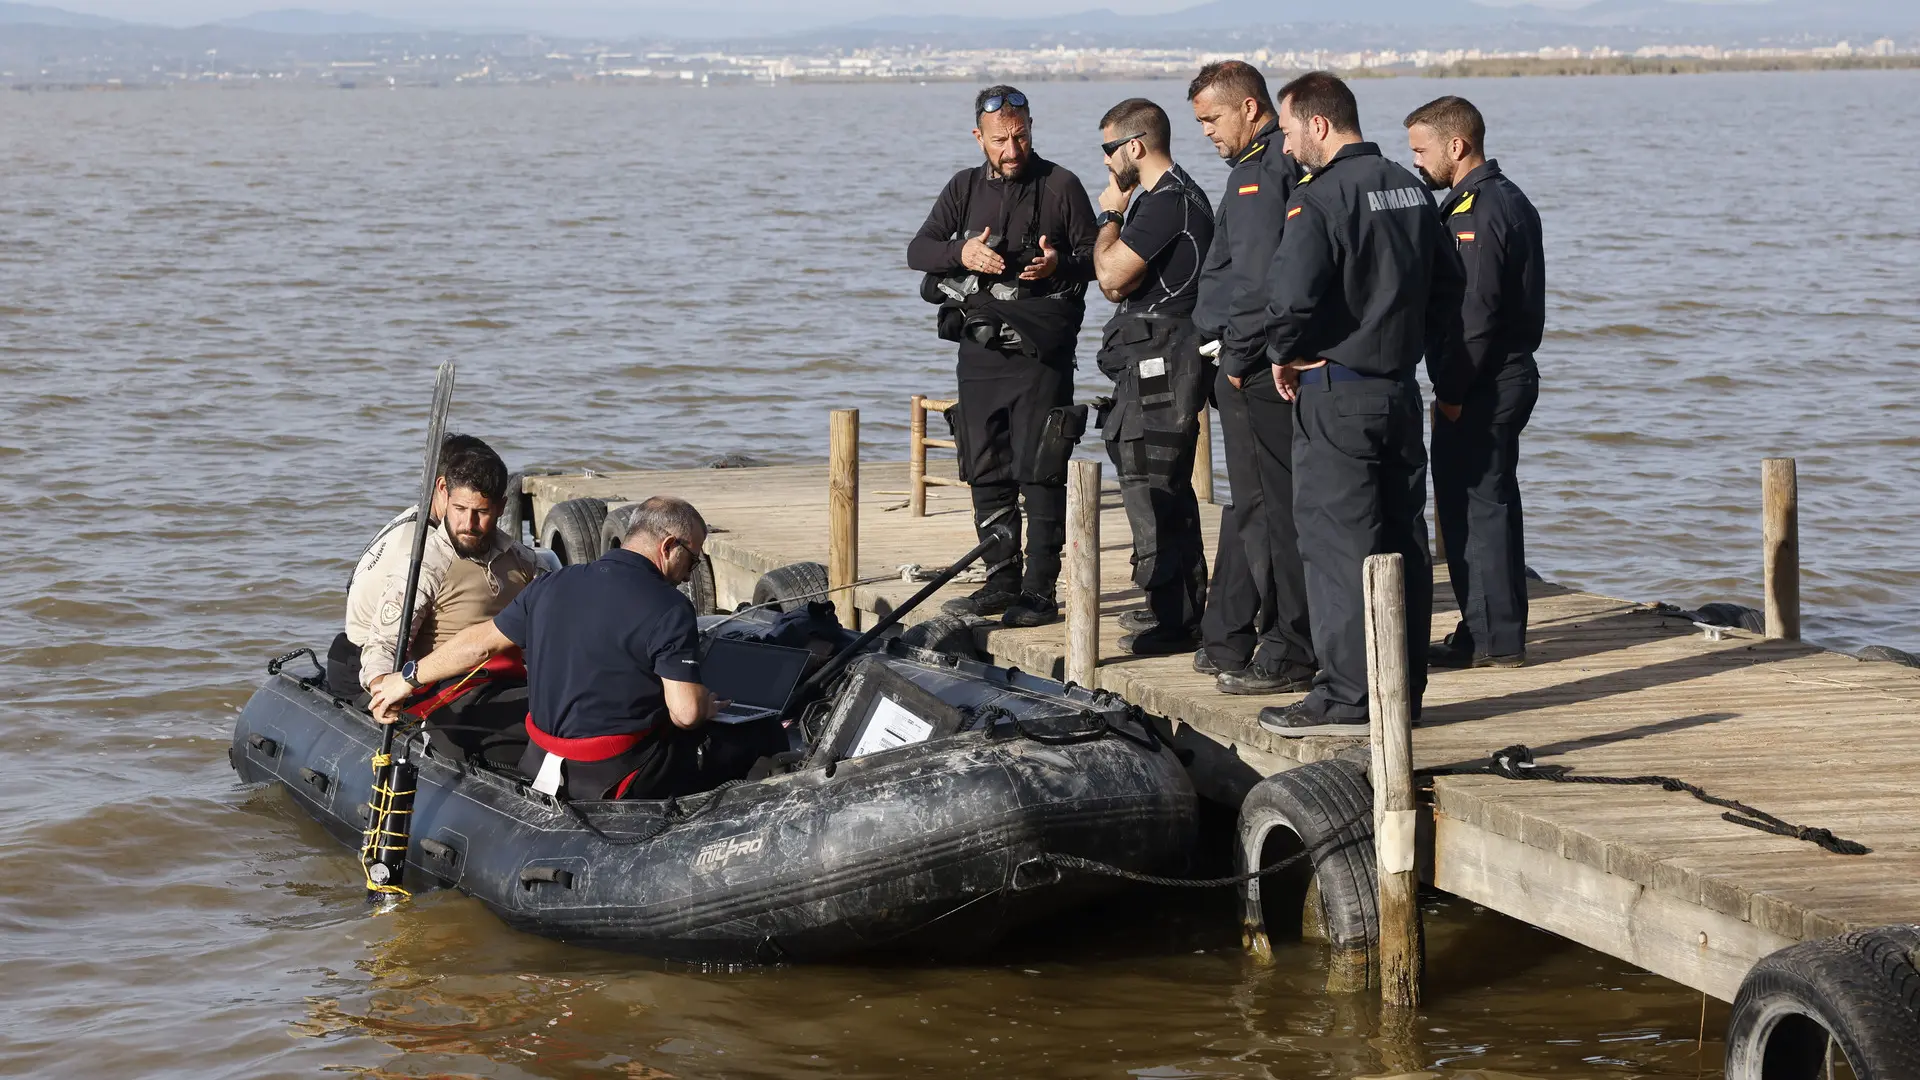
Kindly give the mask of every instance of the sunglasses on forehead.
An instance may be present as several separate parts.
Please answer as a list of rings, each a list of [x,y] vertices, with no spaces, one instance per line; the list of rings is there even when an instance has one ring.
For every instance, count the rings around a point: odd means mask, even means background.
[[[1103,156],[1111,156],[1121,147],[1132,140],[1142,138],[1145,132],[1136,132],[1136,133],[1102,143],[1101,147]]]
[[[1029,103],[1027,97],[1022,93],[1015,91],[1004,95],[998,94],[987,97],[982,103],[981,113],[995,113],[1004,107],[1021,108],[1027,108]]]

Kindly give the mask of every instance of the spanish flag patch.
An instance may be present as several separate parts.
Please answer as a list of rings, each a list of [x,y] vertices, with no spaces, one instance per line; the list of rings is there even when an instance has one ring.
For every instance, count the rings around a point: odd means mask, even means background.
[[[1456,239],[1461,242],[1473,242],[1476,238],[1476,233],[1471,231],[1456,232]]]
[[[1303,212],[1304,207],[1300,206],[1290,208],[1286,216],[1287,220],[1290,220]]]
[[[1239,195],[1249,195],[1259,192],[1259,185],[1258,183],[1239,186],[1237,190]]]

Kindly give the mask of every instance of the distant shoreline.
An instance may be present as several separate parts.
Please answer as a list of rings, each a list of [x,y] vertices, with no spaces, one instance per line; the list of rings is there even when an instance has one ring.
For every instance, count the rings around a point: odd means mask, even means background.
[[[1718,58],[1653,58],[1623,57],[1576,59],[1500,58],[1469,60],[1417,69],[1403,66],[1338,70],[1347,79],[1539,77],[1681,75],[1741,72],[1786,72],[1920,69],[1920,55],[1834,57],[1791,56]],[[328,81],[231,80],[214,83],[187,81],[161,82],[12,82],[5,88],[20,92],[58,92],[285,88],[374,91],[392,89],[528,86],[551,88],[578,85],[634,87],[696,87],[679,78],[609,80],[601,79],[399,83],[391,86],[376,82]],[[887,79],[850,76],[798,76],[782,81],[795,85],[906,85],[934,83],[977,83],[997,78],[1013,78],[1026,83],[1183,81],[1186,75],[1146,73],[1092,73],[1081,75],[1034,73]],[[728,78],[713,81],[720,86],[757,85],[748,80]],[[1294,69],[1270,69],[1278,74]]]

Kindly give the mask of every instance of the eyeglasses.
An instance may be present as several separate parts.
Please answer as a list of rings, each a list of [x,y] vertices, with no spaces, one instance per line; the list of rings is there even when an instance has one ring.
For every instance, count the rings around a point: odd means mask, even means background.
[[[1138,132],[1133,134],[1100,144],[1104,156],[1111,156],[1121,147],[1132,140],[1142,138],[1145,132]]]
[[[997,94],[988,97],[982,102],[981,109],[982,114],[996,112],[1004,107],[1027,108],[1029,103],[1025,95],[1017,91],[1001,95]]]

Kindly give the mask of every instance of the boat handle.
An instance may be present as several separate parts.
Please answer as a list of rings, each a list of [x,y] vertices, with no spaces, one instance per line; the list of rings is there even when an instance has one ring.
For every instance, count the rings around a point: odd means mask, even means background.
[[[444,862],[450,866],[456,864],[458,859],[458,851],[451,846],[442,842],[430,839],[420,840],[420,846],[422,850],[428,857],[438,861]]]
[[[279,744],[276,740],[258,733],[252,733],[248,738],[249,745],[268,757],[276,756],[279,749]]]
[[[545,883],[556,884],[566,889],[572,889],[573,875],[570,871],[554,867],[526,867],[521,870],[519,880],[523,887],[530,889],[536,884]]]
[[[310,768],[303,767],[298,771],[302,780],[313,787],[319,792],[323,794],[327,791],[331,779],[325,774]]]

